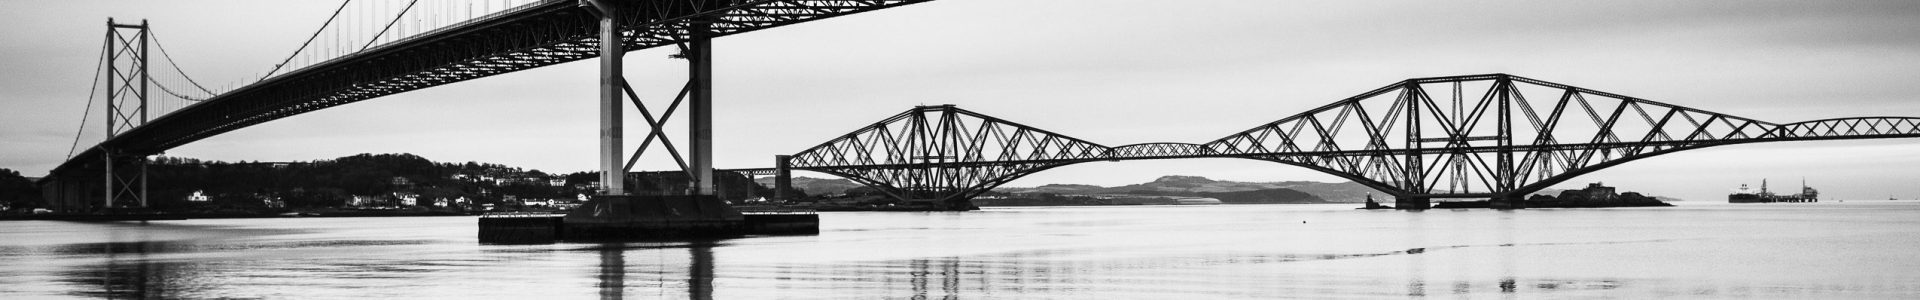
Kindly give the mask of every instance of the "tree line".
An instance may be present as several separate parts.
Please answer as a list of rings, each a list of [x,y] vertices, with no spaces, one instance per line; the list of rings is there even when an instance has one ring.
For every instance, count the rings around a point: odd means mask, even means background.
[[[161,210],[260,210],[276,201],[286,209],[337,207],[347,206],[356,197],[380,197],[398,202],[396,195],[412,196],[414,203],[394,203],[398,206],[433,206],[438,200],[466,199],[465,206],[448,201],[452,209],[475,209],[479,204],[518,205],[508,199],[575,199],[580,195],[597,194],[598,172],[552,173],[497,164],[476,162],[454,163],[435,162],[413,154],[360,154],[341,158],[298,162],[214,161],[175,157],[157,157],[150,160],[147,170],[149,208]],[[0,203],[17,209],[41,206],[41,196],[35,184],[11,170],[0,169]],[[688,186],[684,173],[674,172],[632,173],[627,182],[639,194],[672,194],[684,192]],[[716,174],[720,197],[730,201],[772,196],[773,191],[742,175],[724,172]],[[189,196],[204,195],[208,201],[190,201]],[[804,195],[795,189],[790,195]]]

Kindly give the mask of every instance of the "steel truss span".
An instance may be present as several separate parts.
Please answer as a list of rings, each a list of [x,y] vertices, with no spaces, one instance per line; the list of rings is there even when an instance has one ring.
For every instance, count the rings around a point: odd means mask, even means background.
[[[1347,178],[1402,198],[1476,198],[1515,199],[1590,172],[1639,159],[1690,149],[1756,142],[1920,137],[1920,118],[1898,117],[1843,118],[1780,124],[1505,74],[1409,79],[1204,143],[1152,143],[1110,147],[947,105],[917,107],[795,154],[788,161],[792,169],[829,173],[871,186],[902,200],[937,202],[956,207],[966,206],[969,198],[1020,177],[1059,166],[1096,161],[1190,158],[1244,158],[1300,166]]]
[[[295,115],[389,95],[473,79],[598,57],[597,25],[594,16],[576,0],[546,0],[378,46],[293,71],[181,108],[109,139],[55,168],[54,176],[104,168],[97,158],[110,148],[118,155],[147,156],[215,135]],[[622,1],[619,14],[624,46],[630,51],[690,42],[692,28],[705,28],[711,38],[929,1],[925,0],[660,0],[656,1]]]

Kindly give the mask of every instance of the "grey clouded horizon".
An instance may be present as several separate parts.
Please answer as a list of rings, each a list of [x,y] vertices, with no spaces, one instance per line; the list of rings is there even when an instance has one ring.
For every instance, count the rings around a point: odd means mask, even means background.
[[[1607,1],[1345,1],[943,0],[725,37],[715,42],[717,164],[721,167],[766,167],[774,154],[794,153],[919,104],[948,104],[1107,145],[1207,141],[1407,78],[1487,73],[1507,73],[1773,122],[1860,116],[1920,116],[1920,3],[1909,1]],[[20,3],[0,14],[9,24],[0,30],[0,165],[37,177],[64,159],[81,115],[106,18],[149,19],[175,59],[195,77],[216,85],[236,85],[267,71],[323,21],[337,1],[50,1]],[[592,62],[577,62],[393,95],[250,127],[168,151],[167,155],[222,160],[299,161],[366,153],[415,153],[437,161],[484,161],[562,172],[594,168],[596,75]],[[1707,148],[1646,159],[1577,178],[1569,186],[1600,180],[1627,190],[1713,201],[1739,183],[1794,182],[1802,176],[1831,196],[1856,199],[1920,197],[1920,140],[1887,140],[1774,143]],[[1009,184],[1021,187],[1048,183],[1129,184],[1176,173],[1242,181],[1341,180],[1303,168],[1247,160],[1204,159],[1080,164],[1042,172]],[[629,74],[644,99],[661,100],[683,81],[683,63],[654,48],[629,54]],[[99,141],[99,124],[92,124],[80,147]],[[671,162],[653,159],[641,166],[661,170]]]

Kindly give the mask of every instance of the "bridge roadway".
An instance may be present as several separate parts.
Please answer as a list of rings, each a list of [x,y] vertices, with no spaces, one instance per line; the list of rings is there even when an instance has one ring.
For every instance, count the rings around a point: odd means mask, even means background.
[[[74,176],[106,167],[108,152],[117,157],[135,157],[152,155],[202,139],[265,122],[373,98],[506,73],[599,57],[596,18],[576,0],[546,0],[460,23],[272,77],[161,116],[88,149],[55,168],[47,179]],[[628,1],[619,14],[627,51],[678,44],[692,39],[689,28],[703,24],[712,31],[707,36],[718,37],[840,16],[930,1],[926,0],[662,0],[654,1]]]

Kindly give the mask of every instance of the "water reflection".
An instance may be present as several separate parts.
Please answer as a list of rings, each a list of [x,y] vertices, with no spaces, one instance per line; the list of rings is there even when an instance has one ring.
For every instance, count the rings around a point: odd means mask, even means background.
[[[626,270],[626,263],[624,257],[625,249],[616,245],[604,245],[599,250],[600,264],[598,278],[599,295],[601,299],[624,299],[625,280]]]
[[[1421,256],[1440,255],[1442,263],[1505,270],[1492,277],[1466,276],[1444,272],[1422,273],[1423,264],[1406,265],[1405,289],[1393,294],[1369,294],[1382,296],[1495,295],[1512,299],[1516,293],[1608,289],[1620,283],[1607,279],[1520,279],[1510,270],[1523,266],[1509,260],[1516,248],[1533,248],[1620,244],[1625,242],[1598,243],[1553,243],[1457,245],[1363,253],[1300,254],[1296,253],[1235,252],[1162,256],[1108,255],[1122,250],[1092,248],[1013,251],[985,255],[821,263],[779,263],[765,267],[730,267],[715,274],[709,247],[687,247],[693,260],[686,273],[689,299],[712,299],[713,280],[764,284],[754,296],[803,297],[823,295],[923,299],[950,299],[1005,295],[1141,298],[1194,296],[1231,297],[1316,294],[1327,291],[1369,291],[1393,284],[1370,278],[1321,274],[1314,272],[1330,263],[1372,264],[1381,258],[1396,258],[1411,262],[1422,262]],[[720,288],[729,295],[737,295],[744,290]],[[1257,287],[1254,292],[1231,290]],[[725,287],[744,287],[733,283]],[[1459,259],[1465,257],[1492,259]]]
[[[66,270],[60,273],[57,281],[83,287],[70,291],[68,295],[103,298],[165,298],[168,290],[175,290],[169,286],[175,278],[191,277],[191,274],[181,274],[177,265],[152,262],[150,255],[172,247],[165,242],[152,241],[151,232],[139,229],[152,225],[145,221],[120,224],[112,224],[109,228],[126,229],[108,231],[106,238],[111,242],[68,244],[50,247],[47,251],[65,256],[94,258],[100,262],[85,267]]]
[[[711,300],[714,287],[715,267],[712,249],[716,243],[710,241],[698,241],[687,247],[690,253],[689,282],[689,299]]]
[[[5,271],[0,274],[0,299],[10,299],[17,295],[58,296],[117,299],[236,297],[222,291],[239,290],[249,294],[296,296],[301,294],[258,290],[247,287],[316,285],[325,279],[410,279],[396,274],[418,272],[439,267],[433,262],[398,264],[386,259],[328,258],[305,259],[302,255],[344,253],[350,256],[360,247],[413,246],[432,244],[435,240],[362,240],[345,238],[299,239],[265,238],[311,232],[300,228],[247,228],[219,225],[190,225],[159,222],[39,222],[9,224],[27,235],[0,236],[0,253],[10,253],[0,259]],[[267,282],[262,279],[295,278],[313,275],[320,278]],[[233,223],[234,219],[208,223]]]
[[[730,293],[754,296],[796,297],[859,296],[918,299],[954,299],[996,295],[1119,296],[1155,297],[1160,296],[1247,296],[1217,289],[1223,286],[1267,284],[1276,289],[1264,295],[1286,295],[1315,289],[1358,290],[1378,286],[1376,281],[1334,277],[1309,278],[1276,274],[1263,267],[1308,268],[1296,264],[1396,256],[1417,257],[1445,250],[1542,246],[1537,244],[1464,245],[1366,253],[1322,254],[1249,253],[1142,257],[1087,257],[1110,249],[1054,249],[1006,252],[987,255],[828,263],[785,263],[763,267],[731,267],[728,272],[717,271],[715,249],[726,246],[721,240],[660,244],[603,244],[574,250],[598,256],[594,284],[600,299],[661,298],[645,291],[683,292],[687,299],[716,299],[716,280],[777,281],[776,285],[758,286],[736,284]],[[74,296],[101,298],[186,298],[207,294],[206,286],[192,285],[204,276],[228,276],[200,271],[220,269],[205,265],[172,264],[149,256],[170,249],[193,248],[176,242],[159,241],[62,245],[54,252],[103,257],[102,262],[65,272],[61,282],[90,287],[69,291]],[[331,262],[358,272],[346,275],[369,279],[404,281],[410,277],[376,275],[420,272],[420,266],[353,262]],[[1619,283],[1570,280],[1546,280],[1530,285],[1537,290],[1612,289]],[[1427,296],[1428,276],[1411,276],[1405,295]],[[1446,293],[1474,294],[1472,281],[1445,280]],[[1509,274],[1495,283],[1501,293],[1513,293],[1522,288],[1521,282]],[[662,256],[663,261],[629,260],[630,256]],[[749,293],[748,287],[764,289],[761,293]],[[685,255],[684,265],[674,261]],[[174,290],[191,290],[184,295]]]
[[[90,288],[72,290],[71,295],[100,298],[126,299],[165,298],[170,278],[190,277],[190,274],[173,274],[174,266],[167,264],[154,263],[148,260],[148,254],[157,242],[129,242],[127,243],[103,243],[84,245],[72,245],[62,248],[71,253],[95,253],[106,256],[104,263],[85,268],[67,271],[59,281]]]
[[[628,291],[627,277],[630,271],[626,256],[629,251],[661,251],[674,248],[684,248],[688,252],[689,262],[685,272],[687,299],[708,300],[713,299],[715,267],[712,249],[720,245],[716,240],[701,240],[677,244],[660,245],[608,243],[594,247],[599,257],[597,288],[601,299],[625,299]],[[669,276],[655,276],[660,280],[665,280]],[[653,267],[665,268],[664,264]]]
[[[1543,210],[1516,212],[1355,213],[1346,208],[1311,211],[1288,206],[1242,206],[1219,208],[1030,209],[957,215],[839,214],[821,236],[751,238],[689,242],[489,246],[472,242],[472,219],[401,218],[201,221],[152,226],[51,223],[9,223],[0,225],[0,299],[67,298],[452,298],[753,299],[780,298],[846,299],[1069,298],[1392,298],[1418,296],[1461,298],[1914,298],[1920,277],[1920,260],[1902,251],[1920,243],[1920,220],[1919,206],[1887,215],[1774,208],[1749,216],[1714,210]]]

